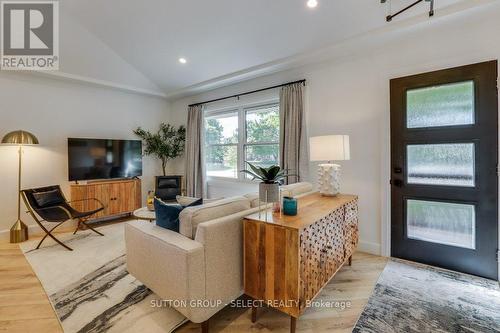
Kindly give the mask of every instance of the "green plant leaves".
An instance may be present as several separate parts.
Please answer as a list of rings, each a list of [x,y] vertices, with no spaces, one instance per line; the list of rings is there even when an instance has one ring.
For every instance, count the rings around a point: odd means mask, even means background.
[[[259,167],[252,164],[246,161],[251,170],[245,170],[239,171],[249,175],[253,177],[251,180],[258,179],[266,183],[276,183],[285,178],[289,177],[288,171],[281,169],[279,165],[274,165],[267,168]]]
[[[177,128],[169,124],[161,123],[159,129],[155,134],[138,127],[136,130],[132,131],[144,141],[144,155],[154,155],[161,160],[164,176],[165,174],[167,161],[173,159],[182,155],[184,151],[185,146],[186,130],[184,126]]]

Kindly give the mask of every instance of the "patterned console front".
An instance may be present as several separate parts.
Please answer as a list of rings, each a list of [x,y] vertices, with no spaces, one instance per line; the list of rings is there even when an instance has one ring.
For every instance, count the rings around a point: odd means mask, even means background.
[[[311,301],[350,258],[358,243],[358,201],[355,195],[339,195],[335,197],[326,197],[315,193],[299,199],[299,211],[297,216],[285,216],[278,214],[254,214],[245,218],[244,227],[244,292],[255,299],[264,301],[268,304],[296,318],[306,309],[307,301]]]
[[[357,199],[353,200],[343,205],[315,223],[308,226],[300,232],[300,270],[301,274],[300,283],[300,297],[301,311],[305,305],[305,301],[312,300],[326,283],[328,283],[333,276],[352,255],[357,245],[358,239]]]

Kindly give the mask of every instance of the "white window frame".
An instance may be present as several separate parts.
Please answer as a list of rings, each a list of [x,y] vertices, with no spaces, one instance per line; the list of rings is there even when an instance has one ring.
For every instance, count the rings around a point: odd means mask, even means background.
[[[252,183],[257,182],[245,177],[245,174],[239,171],[246,169],[245,160],[245,150],[246,146],[265,145],[280,145],[279,139],[277,142],[269,142],[247,143],[246,114],[247,110],[250,110],[271,105],[279,105],[279,99],[273,99],[263,102],[251,103],[245,104],[235,107],[229,107],[211,110],[206,110],[204,113],[204,123],[206,117],[220,116],[221,115],[236,113],[238,114],[238,142],[235,144],[205,144],[205,149],[210,146],[237,146],[237,177],[235,178],[230,177],[210,176],[208,174],[208,170],[205,171],[207,180],[236,181],[241,182]],[[205,137],[205,133],[203,133],[203,137]]]

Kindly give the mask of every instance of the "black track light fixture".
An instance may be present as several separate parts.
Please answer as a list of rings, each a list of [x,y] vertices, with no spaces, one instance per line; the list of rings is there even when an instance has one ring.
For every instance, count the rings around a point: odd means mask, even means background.
[[[394,14],[390,14],[386,17],[386,21],[388,22],[392,21],[393,18],[406,11],[417,5],[422,2],[428,2],[430,7],[429,13],[429,17],[435,16],[434,15],[434,0],[418,0],[413,3],[402,9]],[[387,3],[388,0],[381,0],[382,5],[383,4]]]

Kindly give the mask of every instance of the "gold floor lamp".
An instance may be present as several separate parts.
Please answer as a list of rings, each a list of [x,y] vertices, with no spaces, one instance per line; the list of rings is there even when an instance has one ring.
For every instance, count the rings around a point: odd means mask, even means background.
[[[10,243],[17,243],[22,242],[28,239],[28,229],[26,225],[22,222],[21,217],[21,187],[22,165],[22,155],[23,151],[22,149],[23,145],[34,145],[39,144],[38,139],[32,134],[28,132],[19,130],[8,133],[4,136],[1,142],[2,144],[15,145],[19,146],[18,151],[19,156],[18,173],[18,194],[17,192],[18,200],[18,215],[17,220],[10,230]]]

